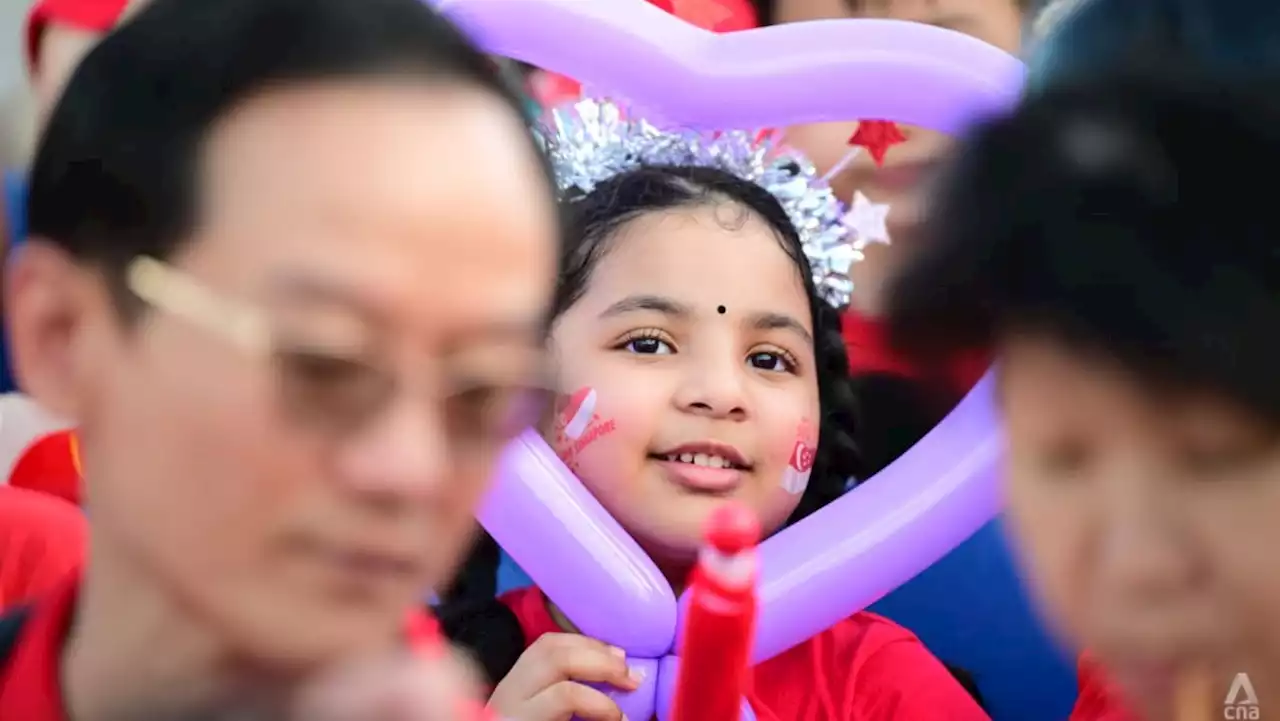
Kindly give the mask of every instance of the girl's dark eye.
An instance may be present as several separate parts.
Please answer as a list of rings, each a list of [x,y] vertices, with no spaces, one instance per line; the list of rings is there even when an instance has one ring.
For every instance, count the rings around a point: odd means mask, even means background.
[[[675,353],[670,345],[664,341],[660,339],[652,337],[639,337],[628,340],[623,347],[629,351],[636,354],[651,355],[665,355]]]
[[[749,365],[756,369],[777,372],[793,372],[795,369],[794,364],[780,353],[774,352],[763,351],[751,354],[747,360]]]

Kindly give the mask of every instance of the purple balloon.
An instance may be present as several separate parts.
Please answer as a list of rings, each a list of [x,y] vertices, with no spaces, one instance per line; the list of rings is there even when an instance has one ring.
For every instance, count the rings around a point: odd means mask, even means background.
[[[507,448],[500,461],[494,485],[477,515],[479,522],[583,633],[644,657],[658,658],[673,646],[676,621],[676,603],[672,589],[656,566],[535,432],[527,431]]]
[[[655,713],[655,700],[660,692],[660,660],[651,659],[628,659],[628,667],[634,671],[641,671],[645,676],[640,688],[633,692],[621,692],[610,686],[591,684],[611,697],[627,719],[652,719]]]
[[[964,34],[914,23],[863,19],[798,23],[721,35],[689,25],[642,0],[432,0],[486,50],[561,73],[660,115],[665,123],[706,129],[780,127],[810,122],[876,118],[954,133],[1013,104],[1020,94],[1025,68],[1016,58]],[[988,377],[931,433],[906,455],[849,495],[762,544],[761,613],[754,659],[765,660],[855,613],[935,562],[989,520],[1000,508],[995,473],[1002,445]],[[669,707],[677,610],[669,586],[643,552],[536,436],[528,433],[505,454],[495,489],[479,517],[486,528],[583,632],[657,662],[657,677],[640,691],[616,698],[636,711],[630,718],[648,718],[645,709]]]
[[[488,51],[570,76],[586,86],[607,89],[640,108],[655,110],[665,121],[709,129],[789,126],[802,123],[872,118],[895,121],[955,133],[978,117],[1005,109],[1018,99],[1026,70],[1016,58],[969,35],[915,23],[872,19],[811,21],[719,35],[693,26],[642,0],[435,0],[435,4]]]
[[[761,581],[758,588],[760,609],[753,661],[762,662],[810,638],[869,605],[906,582],[964,542],[998,512],[1002,504],[997,477],[1005,446],[993,400],[993,381],[989,373],[939,426],[883,471],[808,518],[766,540],[761,547]]]

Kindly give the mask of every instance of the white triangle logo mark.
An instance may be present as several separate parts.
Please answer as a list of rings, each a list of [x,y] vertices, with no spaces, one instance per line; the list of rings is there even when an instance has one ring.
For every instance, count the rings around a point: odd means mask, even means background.
[[[1242,672],[1236,674],[1227,694],[1224,705],[1235,705],[1258,706],[1258,700],[1253,686],[1247,673]]]

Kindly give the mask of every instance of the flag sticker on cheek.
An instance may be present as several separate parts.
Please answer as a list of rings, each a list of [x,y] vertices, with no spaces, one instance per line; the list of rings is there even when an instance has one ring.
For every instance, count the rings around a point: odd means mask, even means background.
[[[816,432],[811,423],[804,421],[799,426],[789,460],[783,476],[782,487],[786,492],[795,495],[802,494],[807,488],[815,458],[817,445]]]
[[[567,398],[561,410],[559,418],[564,434],[571,440],[576,440],[584,434],[594,415],[597,399],[597,392],[591,388],[582,388]]]
[[[616,429],[616,421],[612,419],[602,419],[596,412],[598,394],[594,388],[584,387],[570,395],[562,397],[558,408],[556,450],[561,459],[572,469],[576,471],[579,454],[593,443],[613,433]]]

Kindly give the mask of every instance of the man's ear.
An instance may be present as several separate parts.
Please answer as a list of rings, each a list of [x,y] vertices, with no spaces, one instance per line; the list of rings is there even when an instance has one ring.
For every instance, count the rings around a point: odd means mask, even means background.
[[[92,359],[107,349],[98,348],[110,308],[109,298],[96,274],[87,270],[59,248],[38,238],[33,239],[14,250],[7,263],[4,290],[4,307],[12,367],[20,388],[57,416],[76,421],[88,384],[87,374],[96,364]]]

